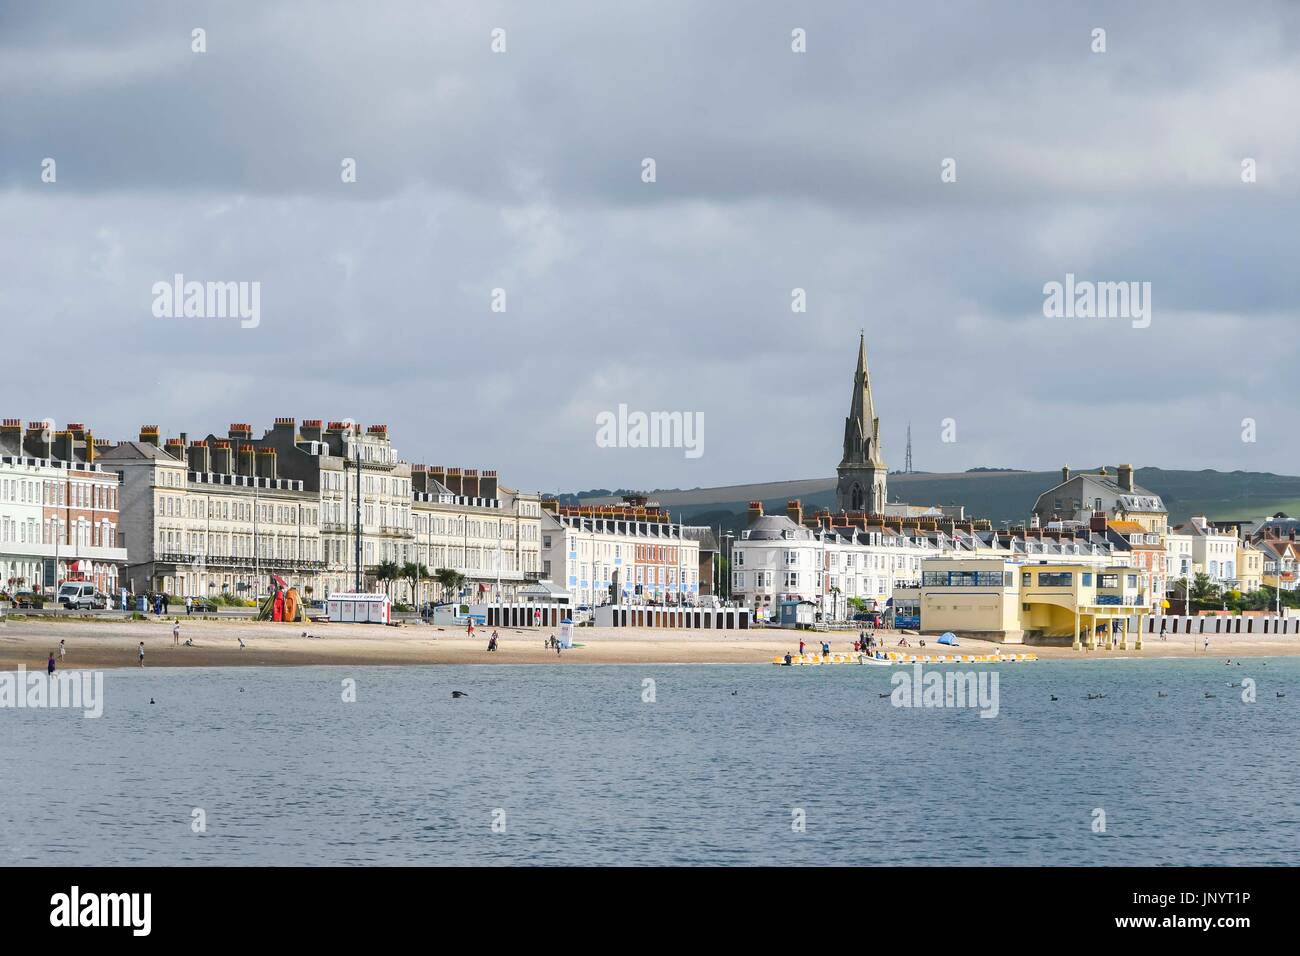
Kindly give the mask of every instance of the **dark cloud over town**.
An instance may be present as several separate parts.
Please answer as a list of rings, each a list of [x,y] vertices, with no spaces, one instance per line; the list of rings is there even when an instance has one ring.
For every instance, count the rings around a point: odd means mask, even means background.
[[[917,469],[944,471],[986,465],[1045,468],[1127,460],[1139,465],[1300,472],[1286,423],[1295,405],[1278,386],[1294,360],[1300,281],[1294,262],[1300,164],[1300,9],[1285,3],[899,6],[761,3],[394,3],[7,4],[0,8],[0,253],[6,346],[0,410],[7,417],[89,422],[100,436],[129,439],[142,422],[200,435],[242,420],[267,428],[276,415],[388,423],[405,459],[498,468],[505,482],[533,489],[706,485],[829,475],[838,460],[859,329],[865,329],[886,461],[899,468],[909,420]],[[260,281],[261,324],[153,316],[151,287],[180,273],[197,280]],[[1066,277],[1152,283],[1152,323],[1043,317],[1043,287]],[[704,413],[705,453],[597,446],[596,416],[619,407]],[[190,52],[192,28],[207,30],[207,53]],[[807,313],[791,313],[791,289],[807,290]],[[1258,421],[1258,443],[1241,441],[1243,417]],[[340,182],[340,162],[357,160],[357,183]],[[807,53],[790,51],[793,28],[807,30]],[[944,158],[957,159],[957,182],[939,181]],[[656,159],[657,182],[641,182],[642,158]],[[492,29],[506,30],[507,53],[490,51]],[[57,182],[41,182],[44,158],[57,161]],[[956,443],[939,440],[945,418],[956,419]],[[507,290],[507,311],[490,310],[494,288]],[[1106,29],[1106,53],[1089,49],[1096,27]],[[1241,182],[1245,158],[1256,160],[1257,182]]]

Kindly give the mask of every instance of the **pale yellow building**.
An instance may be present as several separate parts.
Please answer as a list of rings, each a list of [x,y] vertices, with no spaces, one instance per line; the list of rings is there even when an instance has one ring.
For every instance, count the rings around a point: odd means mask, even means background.
[[[1129,618],[1136,615],[1139,627],[1134,636],[1136,649],[1141,649],[1141,617],[1150,611],[1148,572],[1128,565],[1096,567],[1084,562],[1056,561],[1028,564],[989,558],[936,558],[923,561],[921,586],[914,591],[920,614],[920,628],[924,634],[952,633],[1006,643],[1071,643],[1073,647],[1096,646],[1098,641],[1117,640],[1119,649],[1127,648]],[[912,594],[895,592],[899,601],[910,599]]]
[[[1237,557],[1236,561],[1237,579],[1237,589],[1244,593],[1250,593],[1259,589],[1263,586],[1264,556],[1252,543],[1238,541],[1237,547]]]

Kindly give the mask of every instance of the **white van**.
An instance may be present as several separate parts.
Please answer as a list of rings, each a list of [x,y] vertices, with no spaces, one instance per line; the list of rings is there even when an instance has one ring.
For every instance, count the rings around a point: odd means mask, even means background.
[[[71,609],[93,609],[95,605],[95,588],[93,583],[65,583],[59,589],[57,599],[59,606]]]

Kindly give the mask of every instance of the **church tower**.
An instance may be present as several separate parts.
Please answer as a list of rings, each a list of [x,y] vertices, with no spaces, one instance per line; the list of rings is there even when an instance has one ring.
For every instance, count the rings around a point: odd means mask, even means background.
[[[879,420],[875,416],[865,350],[865,335],[860,340],[850,411],[845,423],[843,457],[838,467],[837,501],[839,509],[845,511],[863,511],[881,515],[887,500],[887,469],[880,450],[879,437]]]

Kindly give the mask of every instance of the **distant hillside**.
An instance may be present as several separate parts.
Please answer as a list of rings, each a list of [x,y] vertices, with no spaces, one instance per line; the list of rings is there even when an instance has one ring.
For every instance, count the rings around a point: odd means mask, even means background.
[[[1134,474],[1137,483],[1163,496],[1173,524],[1200,514],[1219,520],[1255,518],[1281,511],[1300,515],[1300,477],[1251,472],[1181,471],[1139,467]],[[965,504],[967,516],[1017,523],[1026,521],[1039,494],[1060,482],[1060,471],[1042,472],[981,469],[962,473],[890,474],[889,485],[890,499],[920,505]],[[800,498],[806,511],[834,505],[835,478],[822,478],[682,490],[673,489],[650,491],[652,497],[682,519],[734,530],[743,527],[748,500],[762,500],[766,512],[784,512],[787,499]],[[619,499],[610,496],[581,497],[584,504],[608,503]],[[1116,466],[1106,466],[1113,474]]]

